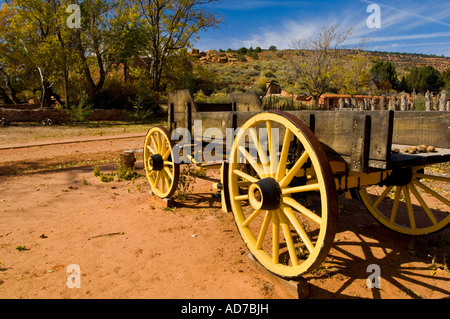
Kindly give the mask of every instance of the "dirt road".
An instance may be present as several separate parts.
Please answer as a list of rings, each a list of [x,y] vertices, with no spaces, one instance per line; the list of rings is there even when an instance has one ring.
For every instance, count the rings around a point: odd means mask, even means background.
[[[256,270],[240,237],[231,215],[221,211],[220,199],[213,196],[212,180],[219,177],[217,171],[205,178],[198,178],[191,194],[174,209],[163,209],[149,199],[149,187],[144,176],[131,181],[104,183],[92,174],[94,162],[100,162],[102,172],[114,171],[118,163],[106,161],[118,157],[123,150],[142,148],[143,139],[138,136],[125,139],[96,141],[0,150],[0,249],[0,298],[188,298],[275,298],[292,298],[288,293],[272,281],[270,277]],[[360,203],[340,198],[338,228],[334,246],[321,268],[305,277],[309,285],[309,298],[445,298],[450,296],[450,273],[444,268],[444,258],[450,259],[450,230],[420,239],[414,239],[396,234],[376,224]],[[366,270],[372,264],[380,265],[381,289],[368,289],[366,279],[372,274]],[[79,288],[68,288],[67,281],[71,264],[78,267],[80,275]],[[142,161],[138,158],[137,172],[144,175]]]

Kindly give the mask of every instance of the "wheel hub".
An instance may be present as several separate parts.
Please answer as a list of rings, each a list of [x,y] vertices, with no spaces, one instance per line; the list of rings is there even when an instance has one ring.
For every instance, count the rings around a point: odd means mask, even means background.
[[[249,201],[251,206],[256,210],[272,210],[276,209],[280,206],[281,200],[281,190],[279,185],[275,179],[269,177],[260,180],[249,187]]]
[[[164,161],[162,155],[158,154],[156,154],[149,157],[148,164],[149,167],[151,171],[162,171],[164,167]]]

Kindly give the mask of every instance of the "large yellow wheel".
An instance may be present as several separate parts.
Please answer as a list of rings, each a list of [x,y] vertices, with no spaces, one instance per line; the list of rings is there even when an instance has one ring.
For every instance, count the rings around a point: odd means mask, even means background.
[[[176,191],[179,177],[179,164],[174,162],[172,154],[174,144],[170,137],[169,131],[164,127],[152,127],[149,131],[146,137],[144,147],[144,163],[147,179],[150,185],[152,192],[157,196],[161,198],[170,198],[174,193]]]
[[[231,207],[238,230],[249,250],[256,260],[272,273],[284,278],[295,278],[320,266],[330,250],[335,235],[337,211],[336,187],[328,160],[320,144],[309,128],[296,118],[288,113],[274,111],[257,114],[248,120],[240,129],[231,148],[228,178]]]
[[[450,183],[450,178],[431,174],[425,174],[424,167],[402,168],[403,169],[394,170],[390,177],[380,185],[364,187],[359,192],[360,197],[368,210],[379,222],[390,229],[403,234],[412,235],[426,235],[441,230],[450,223],[450,199],[447,194]],[[438,183],[439,188],[433,186],[429,183]],[[438,190],[443,189],[442,193]]]

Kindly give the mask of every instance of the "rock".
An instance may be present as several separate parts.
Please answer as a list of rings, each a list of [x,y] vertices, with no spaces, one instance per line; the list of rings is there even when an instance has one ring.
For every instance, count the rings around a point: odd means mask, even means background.
[[[228,62],[228,57],[224,56],[226,57],[220,57],[218,60],[219,63],[224,64]]]

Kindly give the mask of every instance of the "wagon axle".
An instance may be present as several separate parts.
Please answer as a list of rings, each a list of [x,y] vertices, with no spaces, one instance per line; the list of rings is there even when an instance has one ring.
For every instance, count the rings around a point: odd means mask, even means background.
[[[158,172],[162,171],[164,168],[164,160],[161,154],[157,154],[150,156],[150,157],[148,161],[148,165],[150,169],[150,170]]]
[[[403,167],[405,168],[401,168],[393,170],[391,174],[378,185],[382,186],[405,186],[411,183],[413,176],[413,172],[411,167]]]

